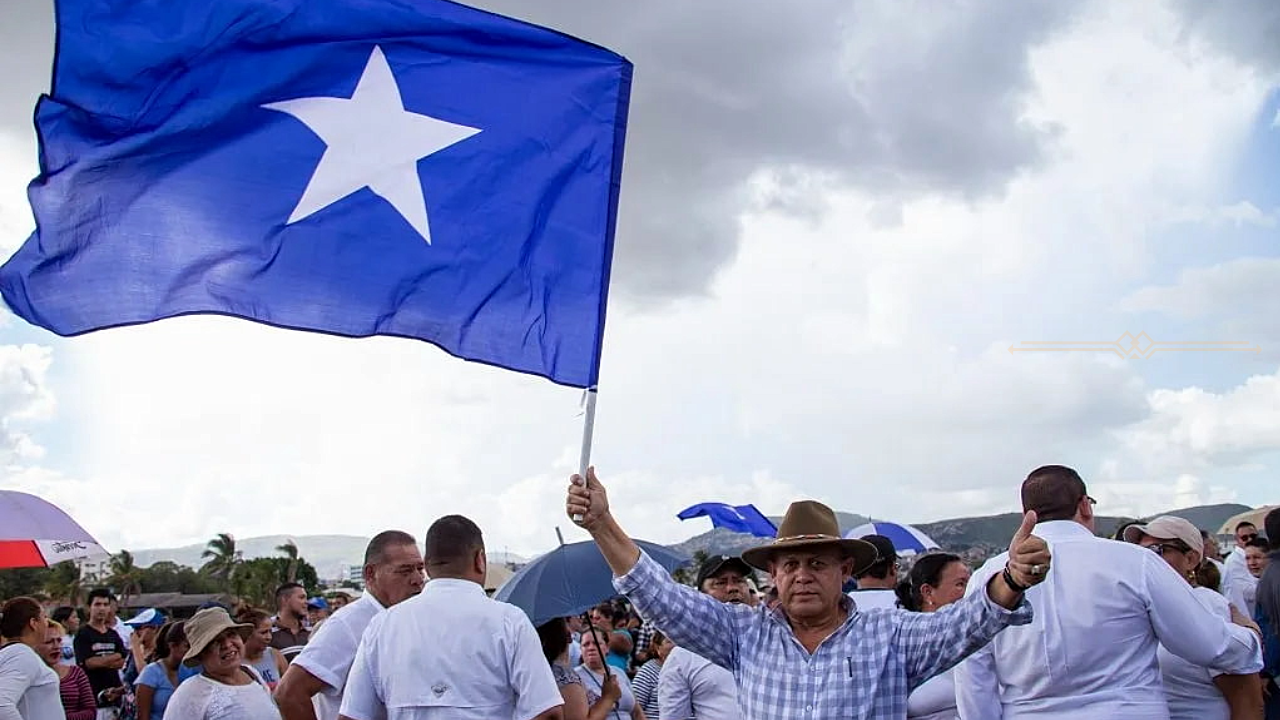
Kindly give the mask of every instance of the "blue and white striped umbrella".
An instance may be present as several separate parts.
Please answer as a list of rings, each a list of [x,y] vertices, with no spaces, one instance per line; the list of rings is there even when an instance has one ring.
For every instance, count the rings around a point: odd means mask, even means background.
[[[939,545],[925,534],[913,526],[890,522],[873,522],[856,527],[846,533],[845,538],[859,538],[869,535],[879,535],[889,538],[898,554],[902,556],[909,556],[923,553],[929,550],[939,549]]]

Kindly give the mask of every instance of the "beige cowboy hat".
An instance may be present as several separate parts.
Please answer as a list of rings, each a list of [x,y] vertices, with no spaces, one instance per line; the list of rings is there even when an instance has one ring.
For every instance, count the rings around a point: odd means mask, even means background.
[[[854,561],[853,574],[857,573],[875,563],[880,558],[875,546],[863,540],[841,537],[840,527],[835,514],[827,505],[814,501],[796,501],[789,506],[779,527],[776,538],[770,543],[748,549],[742,553],[742,559],[752,566],[767,571],[769,561],[773,554],[784,550],[834,545]]]
[[[189,649],[182,660],[185,665],[192,666],[199,664],[199,657],[210,643],[228,628],[236,629],[242,639],[247,639],[255,627],[251,624],[234,622],[224,608],[208,608],[199,611],[185,623],[184,631],[189,643]]]

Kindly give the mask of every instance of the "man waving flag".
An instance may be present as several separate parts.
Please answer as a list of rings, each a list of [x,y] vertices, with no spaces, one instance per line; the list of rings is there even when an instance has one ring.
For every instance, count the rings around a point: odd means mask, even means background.
[[[596,384],[618,197],[632,65],[613,52],[559,33],[443,0],[223,0],[208,3],[161,0],[57,0],[58,42],[52,90],[36,107],[42,172],[29,189],[38,229],[0,271],[0,293],[19,316],[64,336],[192,313],[219,313],[286,327],[352,336],[391,335],[424,339],[459,357],[544,376],[562,384],[586,388]]]

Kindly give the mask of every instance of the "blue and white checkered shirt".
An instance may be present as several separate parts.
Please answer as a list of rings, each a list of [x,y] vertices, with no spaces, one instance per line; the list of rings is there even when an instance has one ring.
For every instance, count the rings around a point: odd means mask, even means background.
[[[808,720],[819,719],[900,720],[906,716],[908,693],[934,675],[942,673],[985,644],[1006,626],[1028,624],[1032,618],[1031,606],[1024,601],[1012,612],[993,603],[985,592],[973,594],[934,613],[916,613],[899,610],[858,611],[852,600],[842,595],[850,617],[810,655],[797,640],[782,610],[723,603],[673,580],[661,566],[642,552],[638,563],[628,574],[614,579],[614,587],[629,598],[639,612],[678,645],[734,672],[742,715],[747,720]]]

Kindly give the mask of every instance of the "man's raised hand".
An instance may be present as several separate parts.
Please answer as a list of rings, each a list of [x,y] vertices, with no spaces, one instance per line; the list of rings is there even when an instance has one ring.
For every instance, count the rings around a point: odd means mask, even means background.
[[[1008,568],[1015,581],[1022,586],[1027,587],[1042,583],[1050,570],[1051,554],[1046,542],[1031,533],[1037,522],[1037,514],[1033,511],[1029,511],[1024,514],[1023,521],[1010,542]]]
[[[566,512],[575,523],[589,530],[602,519],[608,516],[609,506],[607,495],[595,472],[594,467],[589,467],[585,479],[579,474],[571,475],[566,502]]]

